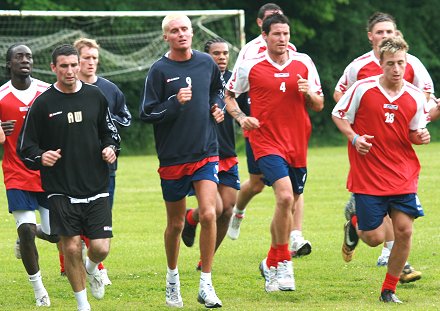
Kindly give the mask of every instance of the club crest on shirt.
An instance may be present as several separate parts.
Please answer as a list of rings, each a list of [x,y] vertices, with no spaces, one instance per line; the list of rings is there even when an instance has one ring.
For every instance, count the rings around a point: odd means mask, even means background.
[[[398,110],[398,105],[386,104],[384,104],[383,108],[388,109],[394,110]]]
[[[274,73],[274,77],[277,78],[286,78],[290,76],[290,73]]]

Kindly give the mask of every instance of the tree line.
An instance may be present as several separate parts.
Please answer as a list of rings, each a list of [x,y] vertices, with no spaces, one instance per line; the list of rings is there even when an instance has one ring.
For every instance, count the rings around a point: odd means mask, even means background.
[[[396,1],[368,0],[364,1],[348,0],[271,1],[218,0],[214,2],[198,0],[184,2],[179,0],[146,1],[130,0],[121,1],[115,0],[94,2],[93,10],[181,10],[204,9],[244,9],[246,24],[245,28],[247,42],[260,33],[255,21],[258,9],[263,3],[274,2],[282,7],[285,15],[289,17],[291,24],[291,42],[295,44],[299,51],[308,54],[314,61],[319,73],[325,97],[325,107],[322,113],[310,113],[313,126],[311,145],[319,146],[344,144],[346,142],[339,133],[331,120],[330,113],[335,103],[332,97],[334,88],[345,67],[355,58],[371,49],[367,36],[366,27],[368,17],[376,11],[387,12],[396,18],[398,28],[403,34],[410,47],[410,53],[418,57],[428,70],[436,87],[440,81],[440,32],[437,31],[440,21],[437,17],[435,8],[440,7],[440,0],[406,0]],[[117,83],[126,95],[128,106],[135,119],[131,127],[121,132],[125,154],[142,154],[155,152],[151,125],[141,124],[138,118],[139,99],[143,81],[136,83]],[[90,0],[69,1],[65,0],[7,0],[0,5],[0,9],[31,10],[90,10]],[[440,140],[440,121],[429,125],[433,141]]]

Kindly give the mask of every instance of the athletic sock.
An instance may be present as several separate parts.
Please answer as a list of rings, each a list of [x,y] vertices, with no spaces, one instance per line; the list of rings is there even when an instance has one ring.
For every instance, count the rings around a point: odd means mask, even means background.
[[[207,284],[211,284],[212,286],[212,277],[211,272],[206,273],[202,272],[201,271],[200,280],[200,288]]]
[[[90,306],[89,302],[88,302],[86,289],[81,290],[83,291],[78,292],[74,292],[74,295],[77,302],[78,309],[85,309]]]
[[[171,269],[167,267],[167,274],[166,279],[168,283],[174,283],[174,284],[179,282],[179,274],[177,266],[175,269]]]
[[[381,292],[383,292],[385,290],[390,290],[393,292],[395,292],[397,284],[399,280],[399,277],[397,277],[393,276],[388,273],[386,273],[386,275],[385,279],[383,283]]]
[[[198,223],[199,222],[193,219],[193,215],[194,209],[190,209],[186,215],[186,221],[192,226],[196,226]]]
[[[61,273],[65,273],[64,260],[64,256],[60,251],[59,255],[60,271]]]
[[[267,267],[269,268],[272,266],[276,268],[278,264],[278,251],[276,247],[273,247],[271,246],[267,256],[266,263]]]
[[[394,241],[386,241],[385,243],[385,247],[390,251],[392,250],[394,243]]]
[[[33,275],[29,275],[29,280],[34,290],[34,292],[35,298],[39,298],[47,294],[47,292],[43,284],[42,279],[41,273],[39,270],[37,273]]]
[[[278,244],[277,247],[277,262],[291,261],[291,255],[288,246],[288,244]]]
[[[234,216],[241,218],[239,217],[244,217],[244,216],[246,209],[240,210],[235,206],[234,205],[233,212],[236,215]]]
[[[357,215],[353,215],[351,219],[351,223],[355,229],[357,226]]]
[[[91,261],[89,257],[88,258],[87,256],[85,265],[86,271],[89,275],[94,275],[97,271],[97,269],[98,263]]]

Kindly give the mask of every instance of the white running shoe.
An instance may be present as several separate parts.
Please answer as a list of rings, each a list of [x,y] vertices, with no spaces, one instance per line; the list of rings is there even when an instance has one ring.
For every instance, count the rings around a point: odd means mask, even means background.
[[[91,307],[89,303],[87,306],[79,307],[78,306],[77,311],[91,311]]]
[[[199,290],[197,299],[199,303],[204,304],[206,308],[218,308],[222,307],[222,303],[220,299],[218,298],[212,285],[213,284],[206,284],[199,288]]]
[[[380,255],[377,260],[377,266],[381,267],[382,266],[386,266],[388,265],[389,255],[388,256],[386,255]]]
[[[290,261],[284,260],[283,262],[279,262],[278,264],[277,273],[277,277],[279,289],[282,291],[293,291],[296,289],[294,276],[293,265],[292,261]]]
[[[239,214],[233,213],[233,214],[230,221],[227,233],[230,239],[234,240],[238,239],[238,238],[240,234],[240,226],[242,221],[244,217],[244,214]]]
[[[268,258],[264,258],[260,265],[260,269],[262,269],[262,273],[264,274],[265,282],[265,288],[266,292],[270,292],[279,291],[279,286],[277,276],[277,268],[272,266],[269,268],[267,267],[266,260]]]
[[[18,237],[15,243],[14,250],[15,257],[18,259],[21,259],[20,245],[20,241]]]
[[[167,281],[166,284],[166,302],[167,306],[171,307],[182,308],[183,306],[183,301],[180,292],[180,282],[172,283],[171,283]]]
[[[50,299],[47,293],[47,291],[44,295],[38,298],[36,298],[36,306],[39,307],[49,307],[51,304]]]
[[[305,256],[310,254],[312,250],[312,247],[310,241],[306,240],[305,240],[303,236],[298,236],[292,237],[291,235],[291,255],[292,257],[296,257]]]
[[[99,270],[101,274],[101,278],[103,283],[105,286],[112,285],[112,283],[108,276],[108,272],[107,269],[101,269],[103,270]]]
[[[99,300],[103,298],[105,294],[105,286],[102,279],[101,274],[99,270],[94,274],[92,275],[86,272],[87,278],[89,282],[90,286],[90,289],[93,296],[94,297]]]

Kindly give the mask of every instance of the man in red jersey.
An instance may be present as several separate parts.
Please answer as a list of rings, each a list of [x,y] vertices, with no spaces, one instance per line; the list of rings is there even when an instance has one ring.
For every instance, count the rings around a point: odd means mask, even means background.
[[[358,80],[377,75],[382,74],[382,69],[379,63],[379,45],[382,40],[391,37],[403,35],[397,29],[396,23],[394,17],[389,14],[381,12],[375,12],[369,19],[367,25],[367,31],[368,38],[372,46],[372,50],[353,60],[347,67],[335,88],[334,98],[337,103],[347,89],[353,85]],[[434,92],[433,82],[428,72],[419,59],[407,52],[407,64],[403,78],[424,92],[428,99]],[[394,237],[391,219],[386,215],[385,222],[386,234],[381,254],[377,260],[377,266],[386,266],[388,262],[389,256],[394,243]],[[406,283],[415,281],[421,278],[421,272],[416,270],[407,262],[400,276],[400,282]],[[351,196],[345,207],[345,216],[348,221],[355,212],[355,204],[354,197]],[[343,257],[345,261],[350,262],[354,254],[354,250],[345,249],[343,253]]]
[[[316,68],[309,56],[288,49],[290,30],[288,19],[284,15],[274,14],[265,19],[262,26],[262,35],[267,44],[267,51],[259,57],[243,61],[234,71],[232,76],[226,86],[226,109],[240,124],[244,129],[249,130],[249,140],[258,165],[264,176],[266,184],[274,187],[276,206],[271,226],[272,243],[267,257],[261,264],[266,281],[265,286],[266,291],[295,290],[295,283],[289,245],[289,237],[292,219],[291,215],[295,204],[303,192],[307,174],[307,146],[311,131],[311,124],[307,110],[322,111],[324,104],[320,82]],[[247,117],[238,107],[235,96],[248,91],[251,104],[251,117]]]
[[[420,164],[411,144],[426,144],[430,142],[430,135],[426,128],[426,118],[424,114],[425,97],[422,91],[403,79],[407,63],[407,55],[408,45],[401,37],[392,37],[384,40],[379,46],[380,64],[384,74],[357,81],[339,101],[333,110],[332,117],[339,130],[348,138],[348,151],[350,167],[347,183],[348,190],[354,194],[356,205],[356,214],[346,224],[343,248],[354,249],[360,237],[367,245],[374,247],[381,244],[385,237],[384,217],[388,214],[392,219],[395,239],[389,260],[387,273],[382,286],[380,300],[384,302],[402,303],[395,294],[396,286],[410,251],[413,220],[424,214],[416,193],[420,168]]]
[[[228,230],[228,236],[233,240],[238,239],[240,232],[240,227],[245,215],[246,208],[252,199],[264,189],[263,175],[257,164],[251,147],[249,141],[248,132],[244,130],[243,133],[245,139],[246,155],[249,175],[249,179],[243,182],[240,189]],[[292,210],[292,222],[290,234],[290,238],[291,252],[293,257],[305,256],[310,254],[312,250],[312,246],[310,242],[303,237],[302,230],[304,203],[303,193],[295,203],[294,214]],[[234,69],[238,67],[242,61],[256,57],[267,51],[267,44],[261,34],[249,42],[241,49],[234,67]],[[256,23],[260,29],[265,18],[275,13],[283,14],[281,7],[274,3],[266,3],[260,7],[257,16]],[[247,94],[243,94],[237,99],[240,109],[247,115],[249,115],[249,103],[247,99]],[[287,48],[296,51],[296,47],[290,41]]]
[[[33,287],[37,306],[50,306],[49,296],[43,284],[39,265],[37,248],[35,242],[35,236],[54,242],[58,240],[57,236],[51,236],[49,220],[49,213],[46,196],[42,189],[39,171],[28,170],[16,154],[17,140],[27,111],[38,96],[48,88],[49,84],[31,77],[33,61],[31,49],[23,44],[11,45],[6,54],[6,70],[12,79],[0,87],[0,119],[6,135],[6,139],[4,143],[4,154],[2,164],[8,202],[9,212],[13,214],[15,220],[20,243],[18,244],[20,257],[29,276],[29,281]],[[36,224],[36,217],[35,210],[40,211],[41,226]]]

